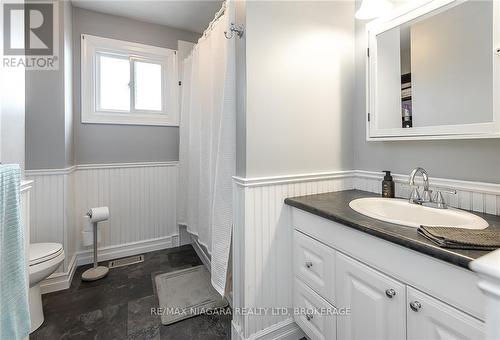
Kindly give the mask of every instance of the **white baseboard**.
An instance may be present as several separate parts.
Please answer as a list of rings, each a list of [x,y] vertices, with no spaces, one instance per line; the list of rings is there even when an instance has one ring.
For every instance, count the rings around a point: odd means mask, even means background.
[[[49,293],[53,292],[67,289],[69,288],[77,266],[76,264],[77,260],[77,254],[74,254],[71,259],[68,266],[68,270],[64,272],[53,273],[50,277],[41,282],[40,286],[42,295],[43,294]]]
[[[178,225],[179,233],[179,246],[190,244],[192,244],[191,236],[187,230],[187,227],[184,225],[180,224]]]
[[[273,325],[269,327],[251,335],[250,337],[246,338],[243,335],[240,328],[232,321],[232,339],[243,340],[297,340],[306,337],[304,333],[294,321],[291,317],[279,323]]]
[[[135,255],[146,252],[150,252],[168,248],[172,248],[176,244],[172,241],[177,235],[170,236],[147,240],[112,246],[102,248],[98,249],[98,261],[104,261]],[[93,263],[93,252],[92,248],[87,250],[77,252],[77,266]]]
[[[170,236],[124,244],[106,247],[98,249],[98,257],[99,261],[104,261],[140,254],[142,253],[155,251],[173,247],[177,245],[178,235],[174,235]],[[73,255],[69,264],[67,271],[62,273],[55,273],[41,283],[41,288],[42,294],[63,290],[69,288],[75,271],[78,266],[93,263],[93,255],[92,248],[88,250],[80,251]]]
[[[192,235],[191,236],[191,243],[195,251],[209,272],[211,272],[211,261],[209,255],[210,254],[207,254],[205,250],[206,248],[202,246],[199,242],[197,237]]]

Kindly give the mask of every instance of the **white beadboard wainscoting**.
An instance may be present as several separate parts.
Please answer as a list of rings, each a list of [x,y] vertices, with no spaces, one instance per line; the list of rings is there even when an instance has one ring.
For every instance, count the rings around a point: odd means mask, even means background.
[[[284,204],[284,199],[290,197],[353,189],[377,192],[381,192],[382,173],[355,170],[353,171],[337,171],[328,173],[296,175],[262,178],[234,178],[234,210],[233,263],[233,306],[235,311],[232,323],[232,334],[234,339],[298,339],[303,334],[289,315],[254,315],[259,311],[251,308],[282,307],[292,307],[292,269],[291,265],[292,247],[292,229],[289,223],[289,207]],[[450,205],[470,210],[500,215],[500,185],[484,183],[431,178],[431,187],[457,189],[457,195],[449,198]],[[403,186],[408,182],[408,176],[394,175],[398,196],[407,197],[409,190]]]
[[[254,315],[254,308],[290,308],[292,304],[292,268],[291,264],[292,246],[292,231],[289,221],[289,207],[284,204],[284,199],[288,197],[352,189],[353,185],[353,171],[342,171],[333,173],[248,179],[234,177],[234,188],[235,210],[233,256],[233,307],[235,311],[233,318],[232,331],[233,339],[297,339],[304,335],[293,321],[291,315],[273,315],[271,311],[264,315]]]
[[[91,207],[105,205],[110,207],[111,219],[101,224],[102,238],[99,247],[100,259],[105,260],[179,245],[179,231],[176,225],[177,162],[123,164],[79,165],[65,169],[35,170],[26,170],[26,178],[34,181],[31,194],[31,242],[58,242],[63,244],[66,255],[64,263],[59,270],[43,283],[43,291],[48,292],[68,288],[75,266],[92,262],[91,248],[81,246],[82,217]],[[380,192],[383,173],[354,170],[324,173],[258,178],[234,178],[234,192],[235,208],[233,262],[234,306],[241,308],[269,306],[291,307],[290,227],[288,223],[288,211],[282,201],[287,197],[351,189]],[[457,189],[457,195],[447,195],[450,206],[474,211],[500,215],[500,184],[495,184],[431,178],[431,187],[450,188]],[[243,315],[236,313],[233,322],[234,335],[242,339],[274,337],[282,337],[288,334],[295,335],[298,330],[289,316],[267,316]],[[394,175],[397,196],[408,197],[408,190],[405,186],[408,180],[407,175]]]
[[[179,242],[179,233],[176,224],[176,214],[178,166],[177,162],[156,162],[152,163],[132,163],[85,165],[80,165],[65,169],[47,170],[26,170],[26,177],[34,181],[31,199],[31,242],[58,242],[63,244],[66,258],[62,267],[42,284],[42,292],[48,292],[68,288],[76,266],[93,262],[91,247],[83,247],[81,233],[84,214],[92,207],[108,206],[110,210],[110,217],[108,221],[99,223],[101,238],[99,245],[99,260],[106,260],[176,246]]]
[[[70,266],[72,256],[76,251],[75,247],[76,243],[72,241],[75,236],[72,226],[74,222],[74,175],[75,167],[71,167],[66,169],[42,170],[26,170],[25,173],[26,178],[33,181],[30,201],[30,242],[55,242],[63,244],[66,257],[63,263],[57,272],[65,272]]]

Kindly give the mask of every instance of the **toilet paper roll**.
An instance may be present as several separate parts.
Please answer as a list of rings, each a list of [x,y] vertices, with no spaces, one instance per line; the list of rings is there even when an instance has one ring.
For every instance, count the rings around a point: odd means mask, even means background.
[[[109,217],[109,211],[108,207],[95,207],[97,208],[92,208],[88,213],[89,216],[90,214],[90,221],[94,223],[95,222],[99,222],[107,220]]]

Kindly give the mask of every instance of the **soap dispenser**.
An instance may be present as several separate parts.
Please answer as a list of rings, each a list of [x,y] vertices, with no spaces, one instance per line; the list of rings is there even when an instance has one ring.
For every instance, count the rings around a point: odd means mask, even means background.
[[[382,184],[382,197],[387,198],[394,198],[395,196],[395,184],[391,175],[391,171],[385,171],[384,170],[385,174]]]

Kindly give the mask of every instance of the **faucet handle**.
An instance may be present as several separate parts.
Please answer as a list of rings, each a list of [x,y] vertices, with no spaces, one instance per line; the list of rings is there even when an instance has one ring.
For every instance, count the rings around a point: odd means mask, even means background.
[[[423,190],[421,198],[423,202],[432,202],[432,190],[429,189],[425,190],[424,188],[424,192]]]
[[[458,193],[457,192],[455,189],[441,188],[436,188],[436,191],[439,192],[443,193],[452,194],[454,195]]]
[[[434,201],[439,209],[446,209],[447,207],[447,205],[444,198],[442,194],[444,192],[450,194],[456,194],[456,190],[452,189],[453,190],[447,189],[441,189],[441,188],[436,190],[436,194],[434,200]]]
[[[441,191],[437,191],[435,197],[434,201],[436,204],[438,209],[446,209],[447,207],[447,206]]]
[[[414,203],[419,201],[421,200],[419,191],[419,187],[417,186],[411,185],[412,190],[409,197],[409,201],[410,203]]]

